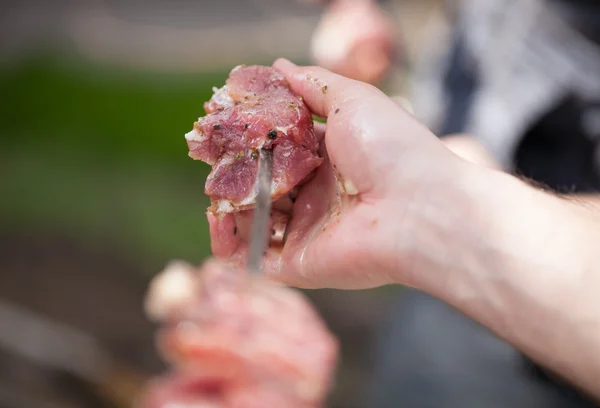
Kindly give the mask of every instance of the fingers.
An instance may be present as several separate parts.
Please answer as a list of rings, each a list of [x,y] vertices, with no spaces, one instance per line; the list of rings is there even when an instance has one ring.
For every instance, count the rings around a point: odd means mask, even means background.
[[[337,102],[342,102],[347,105],[347,99],[362,100],[377,97],[383,99],[387,98],[376,88],[361,82],[346,78],[319,67],[299,67],[287,60],[283,59],[279,59],[272,65],[285,75],[295,93],[303,97],[304,100],[313,113],[322,117],[328,117],[339,107]]]
[[[367,133],[361,131],[362,124],[365,123],[365,103],[371,101],[375,106],[386,104],[386,97],[374,87],[337,75],[319,67],[298,67],[289,61],[281,59],[275,62],[274,67],[282,72],[286,77],[295,93],[302,96],[311,111],[317,115],[327,118],[327,131],[325,135],[327,150],[332,162],[345,177],[351,180],[362,194],[372,189],[374,180],[373,173],[369,172],[369,158],[366,153],[368,148],[365,144]],[[317,134],[320,134],[320,124],[317,128]]]
[[[225,261],[229,264],[235,265],[239,267],[245,267],[248,255],[249,247],[248,243],[251,238],[251,231],[253,220],[254,210],[247,210],[231,214],[219,216],[207,211],[211,242],[211,248],[215,258]],[[273,208],[268,228],[269,234],[269,245],[267,253],[270,260],[279,258],[284,241],[286,229],[289,220],[290,214]]]
[[[414,117],[376,88],[370,85],[343,77],[318,67],[299,67],[286,60],[278,59],[273,66],[284,74],[294,91],[302,97],[312,112],[327,119],[327,128],[325,139],[328,154],[337,172],[354,187],[359,194],[371,194],[381,196],[383,192],[390,189],[400,169],[416,173],[412,177],[417,180],[426,169],[428,163],[411,152],[418,148],[424,153],[436,143],[438,151],[445,151],[436,137]]]
[[[325,224],[333,217],[338,217],[340,213],[341,201],[334,172],[325,152],[325,160],[312,180],[300,188],[291,211],[292,217],[287,213],[273,209],[270,221],[271,240],[264,257],[261,269],[266,277],[277,281],[305,285],[301,280],[297,281],[303,270],[310,269],[309,260],[303,259],[302,255],[305,249],[321,231]],[[217,216],[208,211],[207,216],[209,223],[211,239],[211,246],[214,256],[228,263],[243,268],[246,264],[248,253],[248,242],[250,238],[253,209],[232,214]]]
[[[221,218],[220,218],[208,210],[207,215],[211,240],[211,249],[213,254],[216,258],[225,259],[229,258],[238,248],[241,242],[240,237],[234,216],[232,214],[228,214]]]
[[[300,190],[293,208],[293,215],[288,224],[285,243],[282,249],[270,248],[267,252],[264,265],[264,272],[266,276],[274,280],[297,286],[307,286],[305,272],[310,269],[311,260],[304,256],[305,251],[317,238],[328,223],[340,216],[342,203],[332,165],[326,156],[324,161],[311,182],[303,186]]]

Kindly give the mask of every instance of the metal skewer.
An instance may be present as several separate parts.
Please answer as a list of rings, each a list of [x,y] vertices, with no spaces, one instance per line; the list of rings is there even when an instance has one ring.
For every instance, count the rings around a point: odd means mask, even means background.
[[[257,176],[255,187],[257,191],[256,206],[254,212],[253,222],[250,239],[250,244],[248,258],[248,268],[251,273],[259,273],[262,259],[267,248],[270,238],[267,230],[269,225],[271,208],[272,161],[272,150],[260,149],[259,154],[259,160]]]

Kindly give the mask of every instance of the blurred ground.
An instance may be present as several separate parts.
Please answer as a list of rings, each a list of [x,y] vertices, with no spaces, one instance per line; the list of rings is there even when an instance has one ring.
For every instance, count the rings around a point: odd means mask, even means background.
[[[120,364],[144,378],[163,368],[154,351],[151,325],[143,316],[141,307],[146,283],[169,259],[180,258],[197,263],[210,254],[204,211],[208,202],[202,191],[208,167],[188,158],[183,134],[188,131],[214,86],[222,83],[231,67],[239,63],[270,63],[278,55],[307,62],[308,41],[321,9],[292,0],[148,1],[28,0],[1,3],[0,8],[0,133],[0,298],[92,335]],[[343,360],[331,407],[363,407],[362,390],[369,363],[368,348],[373,330],[387,306],[389,290],[359,292],[315,291],[309,293],[343,344]],[[5,363],[0,370],[0,406],[9,408],[114,406],[80,383],[65,380],[65,372],[46,368],[12,353],[0,343],[0,357]],[[430,2],[405,2],[402,10],[389,7],[417,28]],[[25,342],[32,336],[45,334],[17,333]],[[401,35],[411,37],[410,29]]]

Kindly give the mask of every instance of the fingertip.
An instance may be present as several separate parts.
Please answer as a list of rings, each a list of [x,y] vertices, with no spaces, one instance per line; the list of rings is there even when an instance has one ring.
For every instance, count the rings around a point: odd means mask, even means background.
[[[302,97],[312,112],[320,116],[326,117],[329,112],[328,99],[326,94],[329,87],[326,82],[323,82],[318,79],[318,73],[323,78],[336,75],[320,67],[300,67],[285,58],[279,58],[273,63],[273,67],[281,72],[289,82],[292,89],[297,95]],[[324,135],[324,127],[315,121],[315,129],[320,141]]]
[[[209,211],[207,213],[207,219],[208,219],[212,253],[216,258],[225,259],[232,255],[240,244],[240,240],[237,234],[237,226],[234,218],[230,213],[221,218]]]
[[[274,62],[273,67],[283,73],[295,93],[303,98],[305,102],[313,113],[322,117],[328,117],[331,112],[338,110],[337,101],[342,100],[344,104],[351,100],[364,100],[373,95],[375,91],[380,96],[384,95],[380,90],[371,85],[342,76],[319,66],[299,66],[286,59],[280,58]]]
[[[279,280],[273,277],[278,275],[279,267],[281,260],[281,251],[279,250],[268,249],[265,255],[262,260],[261,267],[261,272],[264,278],[270,280],[277,281]]]
[[[298,68],[298,66],[292,62],[287,59],[283,58],[279,58],[273,63],[273,67],[286,75],[294,71],[294,70]]]
[[[291,68],[286,65],[284,73],[292,88],[295,93],[302,97],[312,113],[327,118],[337,96],[344,92],[348,85],[343,81],[346,79],[323,68],[314,66],[300,67]]]

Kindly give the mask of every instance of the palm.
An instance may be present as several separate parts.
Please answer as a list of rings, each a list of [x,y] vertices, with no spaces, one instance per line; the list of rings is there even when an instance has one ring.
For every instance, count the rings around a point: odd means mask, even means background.
[[[425,128],[382,93],[373,88],[317,68],[299,68],[279,60],[274,66],[283,72],[296,93],[302,96],[313,112],[328,119],[322,154],[326,159],[318,170],[314,179],[302,186],[293,207],[283,247],[267,249],[262,271],[270,278],[299,287],[365,288],[389,283],[397,279],[391,274],[404,273],[410,265],[415,242],[413,224],[415,195],[431,194],[454,177],[456,158]],[[229,215],[222,220],[217,220],[209,214],[213,252],[217,256],[242,265],[245,261],[248,248],[246,239],[251,212],[244,215]],[[346,182],[351,180],[353,188],[348,189]],[[345,194],[342,185],[352,194]],[[317,131],[325,133],[321,126]]]
[[[287,228],[285,245],[282,250],[274,249],[267,255],[267,259],[279,261],[266,263],[266,273],[273,278],[295,286],[309,287],[338,286],[337,282],[347,282],[349,288],[381,285],[388,282],[371,281],[364,275],[363,266],[373,264],[372,254],[373,236],[381,233],[379,216],[382,212],[380,202],[368,202],[358,197],[345,194],[340,188],[330,161],[326,160],[318,171],[314,179],[300,190],[293,208],[293,216]],[[322,275],[323,270],[327,271],[327,276]],[[340,280],[341,275],[346,279]]]

